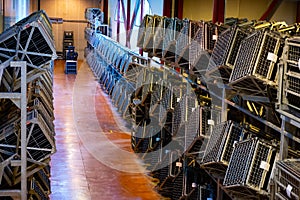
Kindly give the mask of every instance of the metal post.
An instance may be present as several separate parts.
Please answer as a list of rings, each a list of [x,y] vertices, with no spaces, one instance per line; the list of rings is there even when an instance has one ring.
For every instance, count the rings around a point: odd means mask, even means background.
[[[27,200],[27,132],[26,128],[27,114],[27,85],[26,81],[27,71],[27,66],[26,61],[16,61],[10,63],[11,67],[20,67],[21,69],[21,97],[20,101],[21,117],[21,200]]]
[[[224,86],[222,89],[222,109],[221,118],[221,122],[223,122],[227,121],[227,108],[228,106],[226,102],[225,103],[226,95],[226,90]]]
[[[282,118],[281,129],[281,139],[280,146],[279,159],[281,160],[285,160],[283,159],[287,158],[288,154],[288,139],[285,135],[285,122],[286,124],[285,118]]]

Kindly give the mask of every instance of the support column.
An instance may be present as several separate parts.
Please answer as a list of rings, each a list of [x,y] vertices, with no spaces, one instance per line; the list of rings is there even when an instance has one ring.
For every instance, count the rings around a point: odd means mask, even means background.
[[[21,118],[21,200],[27,200],[27,129],[26,125],[27,117],[27,83],[26,79],[27,75],[27,65],[25,61],[16,61],[10,63],[11,67],[20,67],[21,69],[21,96],[20,100]]]
[[[298,0],[297,4],[297,8],[296,17],[296,23],[299,23],[300,21],[300,3]]]
[[[225,9],[225,0],[214,0],[213,5],[213,23],[224,23]]]
[[[164,0],[163,9],[163,15],[167,17],[171,17],[172,7],[172,0]]]
[[[127,12],[126,21],[123,23],[126,23],[126,46],[130,48],[130,36],[129,36],[131,28],[130,22],[131,20],[130,21],[131,17],[130,18],[131,14],[131,0],[127,0]]]
[[[120,1],[122,0],[118,0],[117,15],[117,42],[121,41],[120,40],[120,35],[119,37],[120,31],[120,16],[121,8],[120,10],[121,4],[120,6],[121,2]]]

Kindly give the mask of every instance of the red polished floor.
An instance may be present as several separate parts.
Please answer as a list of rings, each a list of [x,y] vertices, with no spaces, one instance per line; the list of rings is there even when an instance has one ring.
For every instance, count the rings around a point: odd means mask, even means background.
[[[130,136],[123,127],[123,122],[111,106],[109,98],[102,91],[85,62],[79,62],[79,70],[77,75],[64,75],[64,61],[56,61],[54,73],[54,98],[55,118],[56,140],[57,153],[52,156],[51,167],[51,187],[52,191],[51,200],[83,200],[88,199],[103,200],[135,200],[142,199],[148,200],[162,199],[154,190],[149,177],[145,176],[143,169],[136,156],[130,151]]]

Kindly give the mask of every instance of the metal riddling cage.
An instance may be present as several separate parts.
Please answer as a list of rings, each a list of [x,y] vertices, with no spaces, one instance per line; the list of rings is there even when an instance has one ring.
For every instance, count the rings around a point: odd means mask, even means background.
[[[215,43],[217,39],[217,32],[216,25],[210,22],[205,22],[204,25],[204,40],[203,42],[204,46],[204,50],[211,51],[212,51],[215,45]]]
[[[203,142],[205,135],[207,135],[209,126],[208,125],[208,117],[209,111],[208,113],[208,108],[197,106],[198,107],[194,108],[187,122],[186,130],[185,145],[186,149],[186,153],[189,155],[193,154],[194,155],[201,153],[199,152],[204,152],[206,147]]]
[[[185,63],[188,62],[189,58],[189,52],[188,54],[189,48],[190,38],[189,34],[190,30],[190,26],[189,21],[188,19],[184,19],[183,22],[183,26],[180,31],[180,32],[176,41],[175,50],[175,62],[178,62],[176,63],[181,64],[183,59],[184,61],[185,59]],[[187,50],[187,54],[186,52]]]
[[[299,172],[300,166],[300,160],[298,159],[288,159],[290,160],[278,161],[276,165],[277,171],[277,175],[275,179],[275,188],[276,194],[275,194],[277,199],[283,200],[287,199],[298,200],[300,199],[300,170]]]
[[[35,68],[40,68],[45,64],[56,58],[56,52],[52,33],[52,29],[51,24],[45,12],[43,11],[38,11],[33,13],[6,30],[0,35],[0,59],[2,63],[2,67],[1,68],[9,66],[10,61],[11,61],[16,57],[23,61],[27,61],[27,66]]]
[[[202,21],[190,21],[190,34],[191,42],[189,52],[189,60],[191,65],[195,65],[195,62],[198,56],[203,52],[204,48],[204,22]]]
[[[235,62],[236,58],[241,42],[248,34],[245,30],[236,25],[235,25],[219,34],[218,39],[213,50],[207,70],[207,75],[216,79],[220,79],[227,83],[230,77],[233,66]]]
[[[52,193],[51,192],[50,175],[51,174],[48,174],[46,167],[42,169],[41,169],[33,175],[35,179],[39,182],[44,191],[48,194]]]
[[[165,37],[163,41],[162,49],[163,51],[162,56],[165,56],[167,53],[169,47],[171,43],[175,41],[175,33],[174,29],[175,19],[171,18],[165,18],[164,28],[165,30]],[[175,53],[174,51],[173,53]]]
[[[207,145],[202,163],[203,166],[213,173],[220,173],[224,175],[233,151],[233,147],[235,143],[244,139],[244,130],[241,125],[235,122],[231,121],[227,121],[213,127],[213,130]]]
[[[146,25],[145,28],[144,35],[143,50],[151,52],[153,48],[153,39],[155,24],[155,18],[159,16],[155,16],[147,15]]]
[[[103,23],[104,19],[104,14],[101,10],[100,8],[86,8],[85,13],[85,19],[89,21],[90,23],[95,24],[95,20],[97,20],[102,23]]]
[[[29,199],[34,199],[47,200],[49,199],[48,194],[48,192],[43,189],[40,183],[36,180],[34,179],[36,178],[31,178],[31,180],[29,180],[29,186],[28,195]]]
[[[281,56],[282,44],[282,38],[278,33],[266,30],[260,30],[253,33],[244,39],[241,43],[234,66],[234,67],[229,80],[229,85],[235,89],[244,93],[259,96],[268,96],[267,90],[268,87],[276,87],[277,83],[276,78],[277,69],[275,64],[278,62],[278,57]]]
[[[225,176],[223,184],[225,188],[233,193],[238,196],[259,198],[258,194],[262,194],[266,192],[273,166],[275,160],[276,152],[275,148],[257,138],[252,138],[247,140],[242,141],[235,144]]]
[[[157,57],[161,57],[162,55],[163,46],[163,42],[165,37],[166,29],[164,28],[168,26],[164,23],[168,23],[168,21],[166,17],[160,17],[160,20],[155,24],[156,26],[155,25],[153,44],[153,55]]]
[[[285,112],[294,116],[300,116],[300,70],[298,66],[300,55],[300,37],[294,37],[286,40],[283,56],[282,63],[279,64],[279,68],[280,72],[279,80],[280,86],[278,91],[279,111]]]
[[[174,19],[169,19],[170,21],[165,25],[169,25],[168,26],[166,29],[165,39],[163,41],[163,52],[162,56],[165,61],[168,61],[175,62],[176,50],[176,41],[184,24],[183,21],[177,18],[172,18]]]

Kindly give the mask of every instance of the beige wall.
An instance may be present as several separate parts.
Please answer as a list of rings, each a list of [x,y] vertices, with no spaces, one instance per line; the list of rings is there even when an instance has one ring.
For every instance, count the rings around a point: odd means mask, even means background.
[[[225,17],[231,17],[246,18],[250,20],[255,19],[259,19],[267,9],[272,0],[226,0]],[[195,20],[211,20],[213,13],[213,0],[184,0],[183,18],[184,17]],[[295,23],[296,17],[296,5],[297,5],[296,1],[283,1],[280,6],[277,10],[272,19],[272,20],[276,20],[285,21],[289,24]]]
[[[84,20],[84,13],[86,8],[91,7],[99,7],[99,0],[48,0],[46,1],[41,1],[41,9],[45,10],[48,16],[53,17],[61,18],[69,20]],[[86,41],[84,38],[84,28],[88,25],[85,23],[74,23],[66,22],[62,24],[53,24],[53,32],[55,40],[55,44],[58,51],[62,51],[63,45],[62,46],[63,40],[63,31],[74,31],[74,43],[76,51],[79,53],[79,59],[84,59],[84,49],[86,46]]]

